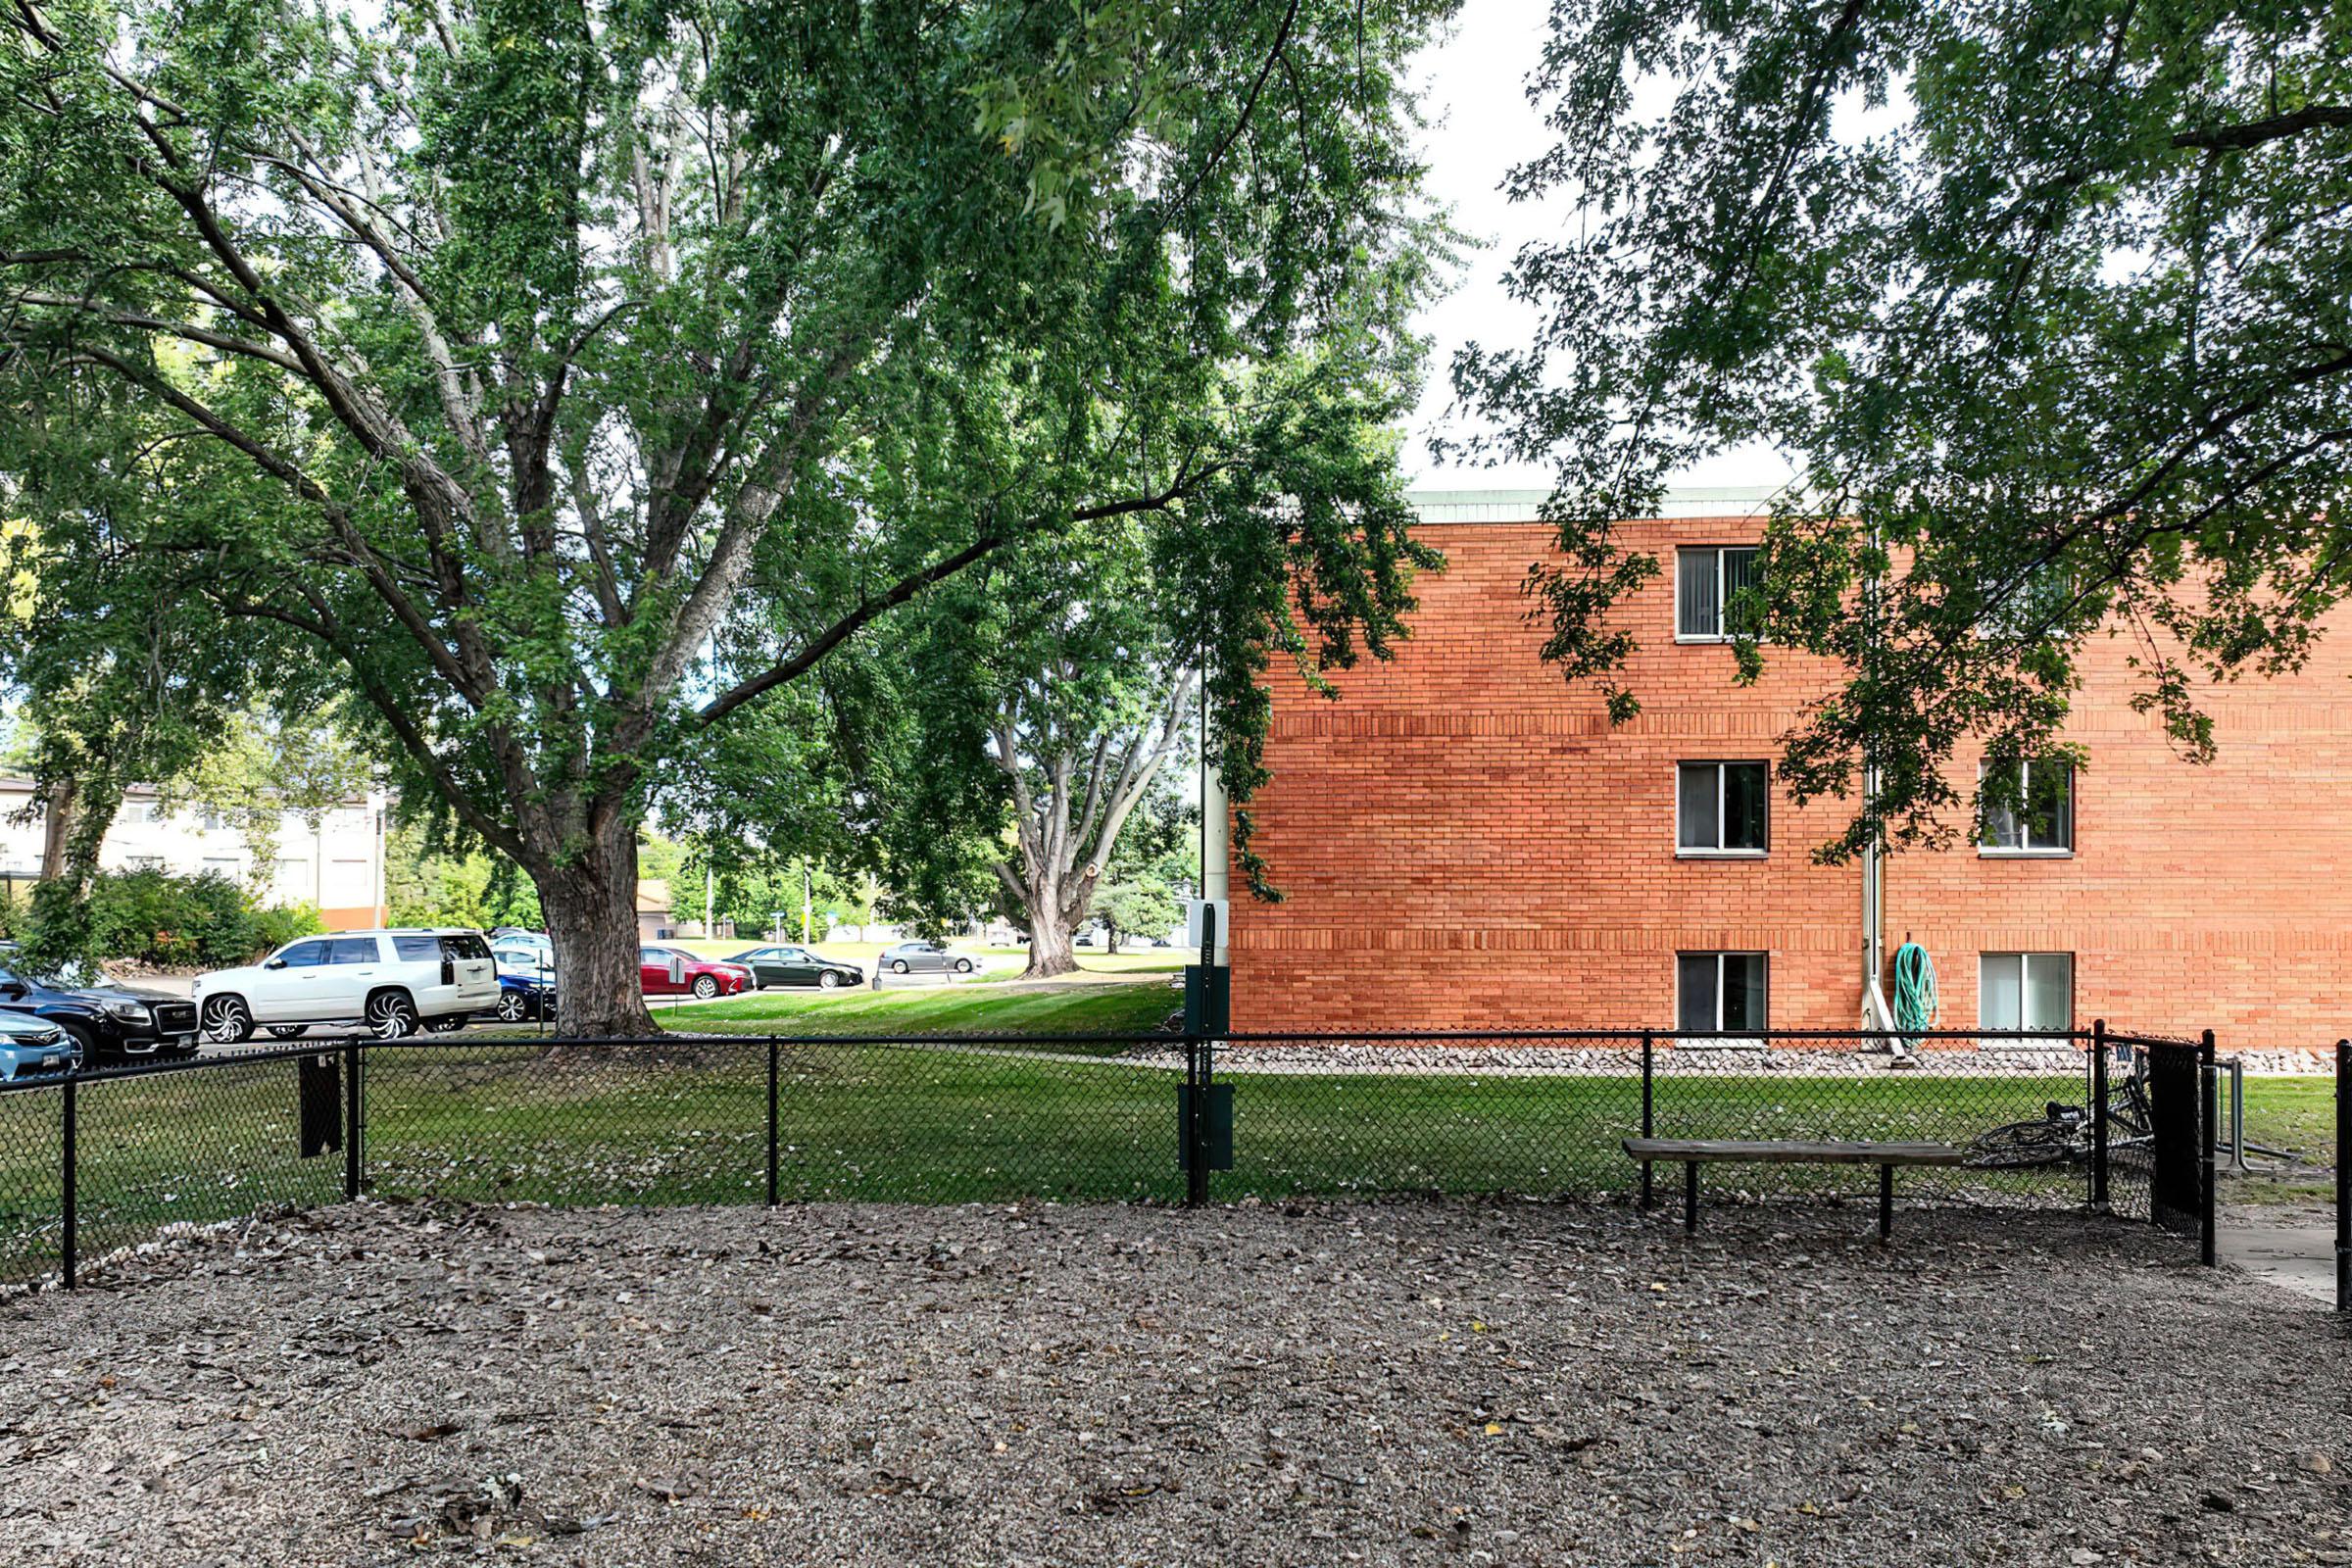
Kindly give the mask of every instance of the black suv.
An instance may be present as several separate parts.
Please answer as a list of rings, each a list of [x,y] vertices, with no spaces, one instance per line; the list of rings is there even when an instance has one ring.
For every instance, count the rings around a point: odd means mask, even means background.
[[[161,992],[127,987],[111,981],[85,986],[73,983],[78,976],[35,973],[16,952],[0,955],[0,1008],[38,1016],[59,1025],[74,1046],[77,1065],[93,1065],[106,1060],[149,1057],[170,1058],[194,1055],[198,1048],[196,1007],[191,1001]]]

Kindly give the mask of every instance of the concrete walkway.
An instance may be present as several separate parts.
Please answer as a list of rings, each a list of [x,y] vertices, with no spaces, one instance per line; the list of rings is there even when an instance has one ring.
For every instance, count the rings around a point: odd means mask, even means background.
[[[2219,1229],[2216,1248],[2220,1259],[2262,1281],[2331,1306],[2335,1303],[2334,1219],[2324,1210],[2286,1208],[2274,1211],[2241,1208],[2230,1214]]]

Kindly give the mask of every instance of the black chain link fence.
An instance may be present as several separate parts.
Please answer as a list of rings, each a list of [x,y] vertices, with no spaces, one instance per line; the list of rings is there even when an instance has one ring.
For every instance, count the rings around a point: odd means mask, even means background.
[[[1940,1165],[1904,1173],[1906,1201],[2149,1211],[2154,1156],[2134,1156],[2118,1127],[2104,1184],[2090,1104],[2117,1103],[2101,1040],[2088,1033],[1879,1035],[1776,1031],[1749,1036],[1577,1031],[1358,1036],[801,1038],[675,1036],[597,1044],[469,1036],[400,1041],[329,1041],[0,1089],[0,1281],[49,1277],[173,1224],[228,1221],[264,1206],[328,1203],[349,1193],[568,1205],[864,1200],[942,1202],[1034,1199],[1170,1202],[1344,1195],[1484,1194],[1640,1200],[1650,1186],[1626,1138],[1930,1143],[1967,1152],[2000,1128],[2039,1142],[2032,1163]],[[1866,1200],[1876,1176],[1867,1166],[1731,1164],[1709,1187],[1716,1200]]]

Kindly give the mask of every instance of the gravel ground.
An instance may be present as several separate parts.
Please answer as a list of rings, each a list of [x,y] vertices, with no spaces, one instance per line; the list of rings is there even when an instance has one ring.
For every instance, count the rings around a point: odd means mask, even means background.
[[[1215,1209],[865,1206],[599,1212],[387,1206],[367,1203],[179,1239],[117,1261],[83,1292],[18,1298],[0,1316],[0,1563],[365,1565],[455,1557],[586,1564],[1239,1564],[1436,1563],[1896,1565],[2352,1562],[2352,1344],[2328,1316],[2234,1275],[2194,1270],[2182,1245],[2136,1229],[2046,1217],[1906,1213],[1883,1251],[1857,1210],[1711,1211],[1697,1240],[1624,1210],[1527,1204],[1365,1203]]]

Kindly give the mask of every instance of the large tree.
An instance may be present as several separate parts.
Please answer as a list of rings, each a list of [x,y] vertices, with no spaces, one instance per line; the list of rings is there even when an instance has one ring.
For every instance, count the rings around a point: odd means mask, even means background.
[[[1532,85],[1560,140],[1512,175],[1515,194],[1565,200],[1561,236],[1522,250],[1510,282],[1544,317],[1532,343],[1466,352],[1456,384],[1500,422],[1493,451],[1559,464],[1560,562],[1533,578],[1554,620],[1549,652],[1571,678],[1598,682],[1620,718],[1639,706],[1621,676],[1633,641],[1609,609],[1658,567],[1613,535],[1611,519],[1651,514],[1669,473],[1749,442],[1779,449],[1802,474],[1776,505],[1741,665],[1749,675],[1782,644],[1838,656],[1850,675],[1788,739],[1784,776],[1799,797],[1848,793],[1868,766],[1878,785],[1827,854],[1952,836],[1975,788],[1948,763],[1965,742],[1998,759],[2068,751],[2060,737],[2082,640],[2103,627],[2133,639],[2142,700],[2191,759],[2215,744],[2195,695],[2201,678],[2293,667],[2352,571],[2352,21],[2341,3],[2143,5],[2134,0],[1563,0]],[[1980,808],[2005,805],[2018,771],[1992,766]]]
[[[1154,518],[1162,546],[1190,563],[1243,787],[1253,765],[1251,674],[1271,650],[1348,645],[1366,609],[1380,618],[1405,555],[1392,465],[1359,432],[1392,413],[1425,240],[1398,69],[1450,0],[1115,1],[1071,9],[1004,3],[617,5],[596,1],[8,0],[0,22],[0,470],[16,475],[32,521],[18,564],[53,581],[86,558],[122,564],[112,602],[202,603],[224,621],[288,631],[358,704],[404,788],[534,879],[558,949],[567,1030],[642,1031],[633,922],[636,832],[652,798],[776,702],[792,713],[854,706],[872,690],[831,671],[876,621],[1014,542],[1122,516]],[[1282,387],[1255,382],[1252,366],[1288,362]]]

